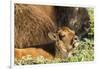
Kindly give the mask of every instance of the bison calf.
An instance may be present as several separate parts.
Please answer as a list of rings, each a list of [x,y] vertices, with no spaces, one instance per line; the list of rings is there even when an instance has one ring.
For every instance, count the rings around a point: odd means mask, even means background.
[[[60,28],[57,32],[57,33],[50,32],[49,31],[48,36],[53,42],[51,42],[51,43],[38,46],[34,46],[30,48],[26,48],[20,49],[15,48],[15,58],[22,58],[24,56],[28,55],[32,55],[33,59],[34,57],[43,56],[44,58],[51,59],[52,59],[56,57],[59,58],[64,58],[68,57],[72,50],[74,45],[78,42],[76,42],[77,40],[77,39],[75,35],[75,32],[66,27],[64,27]]]

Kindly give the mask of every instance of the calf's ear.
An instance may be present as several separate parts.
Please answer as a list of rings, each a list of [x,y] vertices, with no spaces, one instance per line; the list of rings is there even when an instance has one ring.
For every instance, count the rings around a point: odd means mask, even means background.
[[[55,41],[59,39],[59,38],[56,33],[50,32],[49,31],[48,36],[50,39]]]

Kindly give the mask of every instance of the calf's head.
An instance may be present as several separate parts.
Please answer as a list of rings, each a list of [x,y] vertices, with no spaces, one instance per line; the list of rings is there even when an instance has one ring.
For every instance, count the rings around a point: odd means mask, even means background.
[[[71,30],[67,27],[61,27],[61,29],[60,27],[56,33],[51,33],[53,32],[48,33],[48,35],[50,39],[55,41],[56,47],[58,51],[56,52],[59,52],[61,57],[64,58],[68,57],[71,52],[74,48],[75,46],[76,48],[76,44],[78,40],[77,36],[76,36],[74,31]],[[56,53],[56,55],[57,55],[57,54]]]

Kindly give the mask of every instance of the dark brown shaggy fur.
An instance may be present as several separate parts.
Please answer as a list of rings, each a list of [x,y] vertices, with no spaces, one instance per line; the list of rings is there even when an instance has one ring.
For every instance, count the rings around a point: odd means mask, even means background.
[[[86,8],[78,7],[67,7],[59,6],[55,6],[53,10],[55,10],[55,17],[52,16],[51,19],[52,17],[57,19],[54,19],[56,24],[60,27],[62,26],[66,26],[75,31],[77,33],[75,34],[79,36],[79,38],[81,38],[87,34],[89,32],[90,28],[90,20],[87,9]]]

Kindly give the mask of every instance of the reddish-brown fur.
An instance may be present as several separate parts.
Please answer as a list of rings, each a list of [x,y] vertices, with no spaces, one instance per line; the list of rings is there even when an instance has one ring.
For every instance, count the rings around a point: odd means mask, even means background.
[[[53,56],[41,48],[31,48],[19,49],[15,48],[14,53],[15,51],[15,58],[20,59],[23,57],[27,56],[28,55],[32,56],[32,58],[36,58],[37,57],[42,56],[47,59],[53,59]]]

